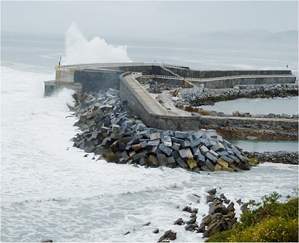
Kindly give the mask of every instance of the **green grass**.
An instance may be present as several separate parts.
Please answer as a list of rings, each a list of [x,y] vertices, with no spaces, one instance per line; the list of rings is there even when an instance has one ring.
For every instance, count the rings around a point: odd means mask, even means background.
[[[241,215],[240,222],[236,223],[232,229],[214,234],[206,241],[211,242],[292,242],[298,242],[298,198],[294,198],[285,203],[278,202],[279,194],[274,193],[269,196],[264,197],[262,203],[252,205],[257,207],[253,210],[245,212]]]

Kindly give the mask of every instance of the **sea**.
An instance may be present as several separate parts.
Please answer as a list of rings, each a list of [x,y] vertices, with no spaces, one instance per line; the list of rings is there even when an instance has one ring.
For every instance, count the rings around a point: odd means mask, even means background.
[[[200,234],[185,231],[183,226],[172,225],[179,216],[184,219],[189,216],[180,209],[188,204],[199,209],[198,221],[208,212],[208,206],[205,201],[206,191],[214,187],[234,202],[239,199],[260,201],[263,195],[276,191],[282,195],[281,200],[286,200],[287,196],[298,194],[298,166],[292,165],[264,163],[240,173],[217,172],[192,173],[179,168],[148,168],[109,163],[103,160],[93,159],[92,155],[84,157],[85,153],[81,150],[73,147],[71,139],[78,131],[73,125],[76,120],[71,114],[66,105],[72,103],[72,91],[64,90],[50,97],[43,97],[43,81],[54,79],[55,66],[62,55],[62,63],[77,63],[76,57],[85,56],[82,60],[101,62],[118,61],[118,54],[120,61],[141,61],[159,62],[184,65],[200,69],[270,68],[283,69],[287,66],[296,72],[297,68],[298,52],[293,42],[275,44],[275,40],[267,40],[240,44],[236,39],[234,44],[227,40],[223,42],[218,40],[222,35],[211,35],[202,40],[183,43],[175,40],[167,41],[129,40],[122,38],[96,37],[91,40],[75,29],[71,31],[73,43],[66,41],[69,36],[45,36],[16,33],[1,33],[1,203],[1,242],[38,242],[49,239],[54,241],[125,242],[156,242],[164,231],[171,229],[177,232],[177,242],[200,242],[204,240]],[[255,142],[254,146],[244,144],[249,148],[260,151],[280,149],[294,151],[296,144],[285,143],[272,145],[266,142],[259,144]],[[151,232],[157,228],[161,231],[158,235]],[[241,212],[237,209],[237,216]]]

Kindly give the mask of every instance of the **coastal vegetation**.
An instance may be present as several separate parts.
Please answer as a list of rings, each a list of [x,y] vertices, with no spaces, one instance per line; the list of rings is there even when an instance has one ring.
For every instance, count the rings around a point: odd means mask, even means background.
[[[298,197],[289,199],[287,202],[279,202],[280,195],[277,193],[273,193],[270,195],[264,197],[261,203],[252,202],[251,205],[254,209],[243,212],[241,216],[240,221],[235,224],[232,229],[216,233],[208,238],[207,242],[281,242],[298,242]]]

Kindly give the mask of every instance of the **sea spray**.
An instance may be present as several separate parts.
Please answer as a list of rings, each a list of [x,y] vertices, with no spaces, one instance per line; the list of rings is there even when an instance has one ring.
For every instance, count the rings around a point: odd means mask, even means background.
[[[122,62],[131,62],[131,59],[128,57],[127,48],[126,46],[114,46],[107,43],[106,40],[100,37],[95,37],[89,40],[84,36],[75,23],[73,23],[69,28],[66,33],[65,40],[65,55],[62,60],[62,64],[67,65],[71,64],[92,63]]]

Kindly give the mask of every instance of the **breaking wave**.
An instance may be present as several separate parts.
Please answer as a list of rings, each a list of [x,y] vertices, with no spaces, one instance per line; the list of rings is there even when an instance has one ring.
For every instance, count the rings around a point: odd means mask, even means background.
[[[65,42],[65,55],[62,61],[63,64],[69,64],[92,63],[96,63],[119,62],[132,62],[128,55],[126,46],[114,46],[106,42],[106,40],[100,37],[95,37],[89,40],[85,37],[79,29],[76,24],[73,23],[69,28],[66,33]]]

